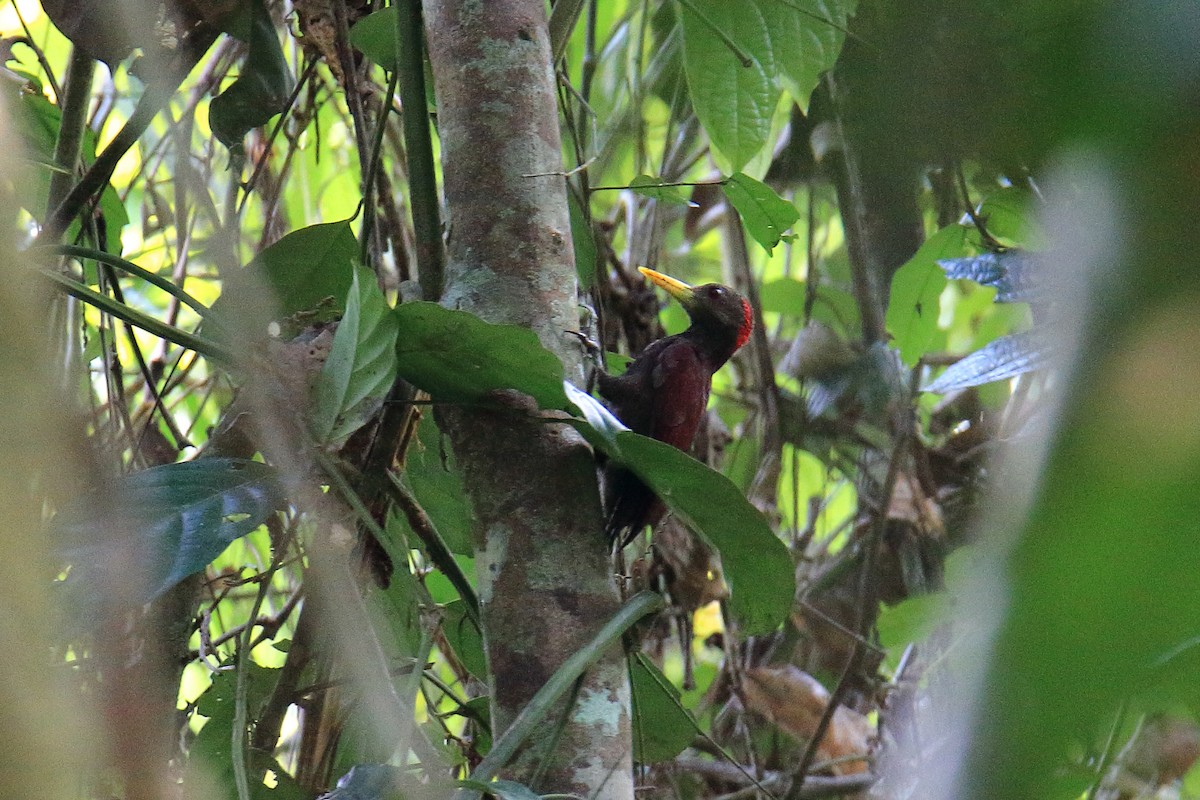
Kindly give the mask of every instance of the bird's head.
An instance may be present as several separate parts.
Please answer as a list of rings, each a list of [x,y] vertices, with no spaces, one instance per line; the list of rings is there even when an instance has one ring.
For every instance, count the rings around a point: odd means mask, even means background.
[[[639,271],[651,281],[679,301],[689,316],[693,329],[708,338],[730,345],[729,356],[747,342],[753,328],[753,311],[748,301],[730,287],[715,283],[693,286],[651,269],[639,266]]]

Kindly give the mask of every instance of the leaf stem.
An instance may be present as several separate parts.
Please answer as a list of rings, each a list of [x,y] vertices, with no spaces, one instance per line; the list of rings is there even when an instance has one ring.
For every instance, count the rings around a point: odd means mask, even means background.
[[[227,367],[235,366],[237,359],[233,353],[214,341],[160,321],[94,290],[69,277],[44,269],[40,269],[41,274],[68,294],[136,327],[205,356]]]
[[[507,764],[519,747],[542,722],[558,700],[571,690],[578,678],[597,661],[635,624],[643,618],[663,608],[665,604],[663,598],[655,592],[644,591],[631,598],[597,634],[591,641],[568,658],[536,693],[521,711],[508,729],[495,741],[491,750],[472,772],[470,778],[472,782],[487,783]],[[481,795],[477,789],[465,788],[457,793],[456,800],[476,800]]]
[[[444,258],[440,209],[426,99],[423,30],[420,0],[396,0],[396,67],[400,76],[399,87],[410,191],[410,209],[413,221],[418,276],[424,300],[440,300],[444,285]]]

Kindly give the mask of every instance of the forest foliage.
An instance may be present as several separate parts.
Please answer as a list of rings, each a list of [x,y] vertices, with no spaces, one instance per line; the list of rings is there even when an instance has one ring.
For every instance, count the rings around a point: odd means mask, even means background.
[[[83,466],[69,492],[44,475],[34,482],[54,565],[53,656],[77,702],[118,720],[132,701],[118,686],[167,676],[137,735],[89,764],[83,796],[135,796],[148,762],[188,796],[240,798],[443,796],[458,789],[523,799],[555,788],[494,780],[528,731],[492,732],[472,514],[458,467],[435,423],[438,406],[485,406],[518,391],[541,420],[575,429],[601,458],[624,463],[664,499],[672,517],[614,564],[628,606],[546,686],[561,699],[605,646],[627,646],[638,784],[655,796],[932,796],[965,764],[964,796],[1075,798],[1200,793],[1194,627],[1194,380],[1196,330],[1153,265],[1171,261],[1177,216],[1178,170],[1128,128],[1132,99],[1097,88],[1132,81],[1152,136],[1185,152],[1200,127],[1171,103],[1200,79],[1178,48],[1156,62],[1151,45],[1200,43],[1200,22],[1161,3],[1116,33],[1131,4],[1109,11],[1045,2],[993,13],[966,4],[783,0],[552,3],[545,37],[554,56],[580,310],[577,338],[592,368],[618,371],[650,341],[688,325],[682,308],[661,302],[636,270],[647,265],[695,283],[726,282],[754,301],[758,325],[751,343],[715,378],[706,429],[690,454],[626,430],[525,326],[498,325],[439,302],[441,273],[421,220],[438,218],[438,108],[408,1],[164,3],[124,16],[126,3],[8,3],[0,7],[6,74],[3,114],[22,144],[20,173],[5,179],[19,261],[47,298],[45,359]],[[345,612],[349,659],[303,617],[310,601]],[[1098,266],[1132,250],[1123,284]],[[414,117],[434,135],[425,147],[405,129]],[[1126,66],[1102,57],[1120,45],[1137,51]],[[1129,211],[1128,185],[1142,187],[1143,212]],[[1168,417],[1182,423],[1177,441],[1156,428]],[[540,694],[526,727],[550,707]]]

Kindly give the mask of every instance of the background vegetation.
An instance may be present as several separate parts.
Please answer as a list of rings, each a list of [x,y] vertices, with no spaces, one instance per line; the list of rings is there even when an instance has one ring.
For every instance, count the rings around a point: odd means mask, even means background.
[[[439,797],[451,794],[704,797],[1162,797],[1200,794],[1196,680],[1200,372],[1195,277],[1200,16],[1193,4],[812,0],[533,2],[6,2],[0,8],[4,61],[0,323],[0,475],[9,501],[1,508],[0,786],[7,797]],[[688,323],[644,283],[636,266],[737,287],[757,309],[754,338],[715,379],[708,420],[691,458],[620,429],[587,394],[595,368],[618,371],[649,342]],[[592,464],[616,458],[660,492],[674,513],[652,536],[609,559]]]

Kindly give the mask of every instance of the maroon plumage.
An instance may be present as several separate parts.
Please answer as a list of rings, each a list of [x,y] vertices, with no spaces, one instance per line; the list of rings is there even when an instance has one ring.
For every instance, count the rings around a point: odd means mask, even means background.
[[[749,303],[731,288],[714,283],[693,287],[652,270],[641,268],[642,273],[682,303],[692,323],[685,332],[652,342],[630,365],[623,376],[600,375],[598,391],[614,414],[634,432],[657,439],[687,452],[691,447],[707,407],[713,374],[748,340],[754,321]],[[612,462],[606,467],[604,486],[607,535],[622,547],[648,525],[653,527],[662,517],[666,509],[653,492],[632,473]]]

